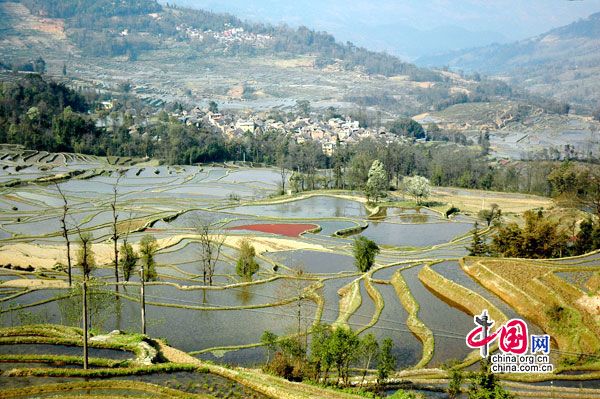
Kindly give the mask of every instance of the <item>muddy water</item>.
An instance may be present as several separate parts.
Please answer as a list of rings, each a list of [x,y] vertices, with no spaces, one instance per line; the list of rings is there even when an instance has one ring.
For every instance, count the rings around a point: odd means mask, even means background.
[[[173,373],[155,373],[147,375],[104,378],[101,380],[130,381],[140,381],[167,387],[194,394],[203,394],[218,398],[251,399],[267,399],[264,395],[258,393],[233,381],[217,375],[206,373],[177,372]],[[22,388],[39,385],[84,381],[84,379],[72,377],[67,378],[61,377],[0,377],[0,386],[7,389]],[[87,389],[68,391],[73,395],[88,396],[94,393],[107,397],[114,396],[149,397],[153,395],[134,389],[117,389],[104,388],[91,390]],[[43,397],[41,394],[35,397]]]
[[[205,311],[146,305],[147,331],[150,336],[167,338],[169,343],[185,351],[189,351],[225,345],[240,345],[259,342],[263,331],[269,330],[281,335],[293,332],[296,324],[294,313],[290,307],[283,306],[259,309]],[[94,325],[104,331],[119,329],[129,331],[140,331],[140,304],[122,298],[103,308],[99,317],[103,322],[102,327]],[[78,325],[78,321],[67,318],[57,301],[27,309],[28,318],[24,319],[14,312],[4,315],[5,325],[19,325],[23,322],[29,324],[29,319],[33,316],[37,317],[35,322],[46,322],[64,324],[71,320],[70,324]],[[306,306],[306,318],[310,320],[314,318],[315,306]],[[132,291],[129,286],[127,293],[137,297],[137,290]],[[240,292],[240,302],[242,302],[244,293]],[[172,303],[181,303],[172,299]]]
[[[338,318],[339,312],[339,301],[340,297],[338,294],[338,290],[356,279],[356,277],[345,277],[343,278],[329,279],[324,282],[324,288],[320,292],[324,300],[324,307],[321,320],[323,323],[330,324],[334,322]]]

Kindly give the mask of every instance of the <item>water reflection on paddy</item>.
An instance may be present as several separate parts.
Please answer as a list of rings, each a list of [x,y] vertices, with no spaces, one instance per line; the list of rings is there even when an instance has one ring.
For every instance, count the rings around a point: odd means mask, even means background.
[[[407,327],[406,322],[408,315],[399,300],[393,287],[390,285],[377,284],[375,286],[379,291],[383,298],[385,305],[378,321],[373,328],[366,330],[365,333],[372,333],[379,339],[390,337],[394,343],[393,354],[396,356],[398,368],[403,368],[413,366],[420,360],[422,353],[422,346],[420,342]]]
[[[228,209],[228,212],[252,215],[285,218],[302,218],[306,219],[315,218],[348,217],[354,217],[363,218],[367,216],[366,210],[362,204],[358,202],[334,197],[324,196],[314,196],[312,197],[288,202],[269,205],[241,206]]]
[[[451,359],[455,359],[462,360],[471,350],[464,344],[466,336],[471,329],[473,324],[472,317],[447,304],[425,288],[418,278],[418,274],[422,266],[417,266],[401,272],[412,294],[421,307],[418,316],[433,332],[435,341],[434,354],[429,366],[437,366]]]
[[[449,222],[414,224],[401,224],[381,222],[370,222],[369,227],[360,234],[376,242],[381,245],[391,245],[401,247],[421,247],[437,245],[445,243],[457,237],[468,233],[472,228],[471,224]]]
[[[291,251],[284,251],[264,254],[268,257],[289,267],[301,267],[306,271],[312,273],[335,273],[345,271],[355,271],[354,260],[352,257],[335,253],[324,252],[305,250],[295,250]]]

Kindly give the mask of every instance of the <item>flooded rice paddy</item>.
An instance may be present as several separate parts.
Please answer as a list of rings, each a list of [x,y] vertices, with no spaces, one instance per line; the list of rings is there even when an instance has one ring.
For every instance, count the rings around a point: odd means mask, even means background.
[[[76,314],[81,296],[67,288],[31,289],[8,286],[15,279],[67,280],[64,268],[55,265],[64,262],[65,247],[62,232],[63,192],[69,203],[67,222],[70,240],[77,242],[78,230],[92,234],[98,266],[92,273],[98,292],[92,303],[96,330],[109,331],[116,329],[135,332],[140,330],[140,294],[137,274],[115,293],[114,272],[111,266],[112,200],[116,189],[116,206],[121,237],[136,245],[145,233],[158,238],[161,247],[156,256],[158,281],[145,286],[148,335],[165,338],[169,344],[204,359],[238,365],[256,365],[264,361],[266,351],[258,345],[265,329],[282,336],[297,333],[296,305],[301,301],[304,332],[315,322],[334,323],[340,315],[340,289],[359,279],[360,306],[346,320],[353,329],[392,339],[399,367],[410,367],[421,361],[423,345],[407,326],[408,315],[389,280],[399,268],[420,309],[417,316],[434,332],[435,350],[429,366],[438,366],[452,359],[461,360],[470,353],[463,340],[473,323],[471,316],[443,301],[424,287],[417,277],[422,264],[443,260],[432,267],[443,276],[487,298],[510,317],[518,315],[509,306],[464,273],[456,261],[465,255],[473,219],[463,216],[450,220],[429,209],[388,208],[384,219],[370,220],[365,205],[349,196],[339,197],[328,195],[301,196],[282,202],[268,198],[276,193],[281,175],[272,169],[211,166],[114,166],[94,157],[74,158],[67,154],[42,158],[20,173],[13,170],[19,160],[0,159],[9,168],[0,169],[0,183],[22,178],[24,184],[0,188],[0,251],[14,251],[24,268],[28,259],[46,259],[45,269],[34,272],[0,268],[0,298],[0,319],[3,327],[35,323],[80,324]],[[213,234],[227,236],[215,270],[214,287],[204,287],[197,227],[208,222]],[[352,253],[353,235],[341,238],[335,232],[353,228],[383,247],[376,260],[374,273],[358,274]],[[236,275],[237,242],[246,236],[257,241],[259,270],[251,282]],[[244,225],[282,223],[318,225],[322,230],[289,238],[269,231],[227,230]],[[15,345],[10,353],[29,353],[33,350],[70,354],[71,348]],[[85,170],[85,179],[76,177],[51,183],[40,183],[39,178],[75,170]],[[366,278],[384,301],[381,310],[366,288]],[[591,276],[587,273],[560,276],[584,284]],[[96,356],[116,357],[111,351]],[[571,264],[590,265],[579,259]],[[9,353],[6,347],[0,346],[0,353]],[[76,283],[82,274],[74,271]],[[303,271],[301,278],[296,275],[298,267]]]

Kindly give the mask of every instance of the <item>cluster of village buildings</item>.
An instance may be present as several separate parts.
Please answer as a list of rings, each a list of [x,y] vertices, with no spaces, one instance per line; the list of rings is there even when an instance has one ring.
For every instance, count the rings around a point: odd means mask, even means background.
[[[207,112],[198,107],[190,111],[186,111],[173,115],[179,118],[181,122],[191,125],[202,126],[221,134],[227,138],[241,137],[248,133],[255,134],[271,131],[287,134],[299,144],[311,140],[320,143],[323,151],[326,155],[331,156],[338,144],[343,145],[349,145],[357,143],[363,139],[370,137],[386,140],[390,142],[404,139],[396,135],[387,133],[386,128],[365,128],[360,126],[359,122],[348,117],[344,119],[334,118],[324,121],[308,117],[300,117],[284,122],[273,119],[262,118],[257,115],[242,118],[232,114],[224,114],[217,112]]]
[[[271,41],[273,37],[271,35],[263,34],[258,34],[250,32],[246,32],[243,28],[232,28],[221,31],[204,30],[198,29],[183,25],[178,25],[176,29],[185,34],[189,39],[203,41],[208,39],[212,39],[217,41],[221,44],[229,45],[234,44],[246,44],[258,47],[265,47],[269,41]]]

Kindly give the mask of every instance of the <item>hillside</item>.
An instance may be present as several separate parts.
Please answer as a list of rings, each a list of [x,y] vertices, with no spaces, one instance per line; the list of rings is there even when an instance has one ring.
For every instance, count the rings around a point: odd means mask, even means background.
[[[442,111],[423,113],[412,118],[423,124],[435,123],[441,130],[462,134],[476,142],[482,131],[490,133],[491,152],[498,158],[527,159],[539,158],[544,159],[559,159],[561,154],[568,150],[574,156],[584,158],[589,154],[598,154],[599,142],[595,132],[600,131],[600,123],[589,117],[571,114],[545,114],[541,109],[515,102],[508,101],[492,103],[460,104],[452,106]]]
[[[600,13],[596,13],[587,18],[559,28],[554,29],[534,38],[508,44],[497,44],[430,57],[425,57],[418,60],[418,65],[435,66],[447,65],[453,68],[504,76],[516,83],[522,84],[538,94],[551,95],[559,99],[590,107],[596,106],[600,100],[598,77],[600,73]]]
[[[125,82],[131,83],[132,93],[153,103],[178,102],[197,105],[215,98],[223,108],[246,109],[269,109],[275,107],[292,107],[298,99],[309,100],[315,108],[337,107],[341,109],[376,108],[392,115],[410,115],[465,100],[465,93],[479,93],[480,82],[465,79],[455,74],[439,72],[417,67],[392,56],[337,42],[334,37],[324,32],[316,32],[304,27],[293,29],[288,27],[246,23],[230,15],[160,5],[153,1],[131,0],[115,3],[108,1],[56,1],[24,0],[20,2],[0,2],[0,28],[4,32],[0,42],[0,62],[10,69],[41,56],[45,60],[49,75],[70,81],[72,85],[89,88],[108,95]],[[493,96],[499,91],[493,88],[490,92]]]

